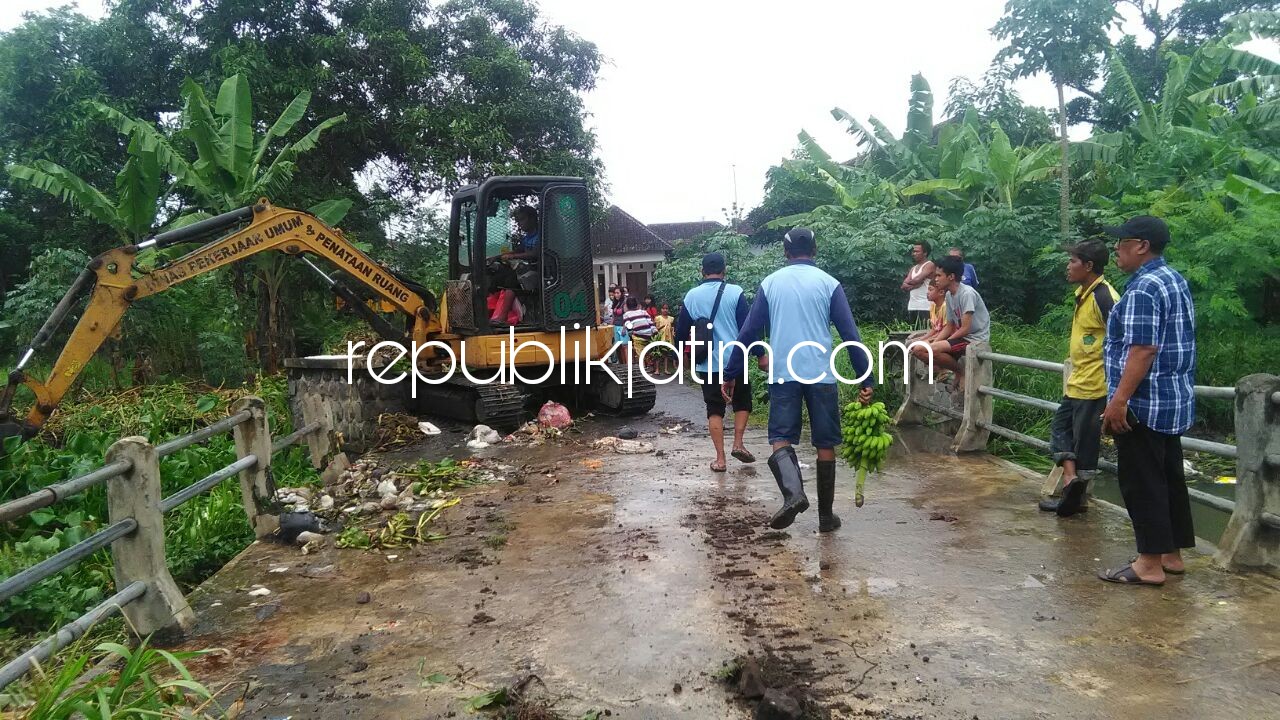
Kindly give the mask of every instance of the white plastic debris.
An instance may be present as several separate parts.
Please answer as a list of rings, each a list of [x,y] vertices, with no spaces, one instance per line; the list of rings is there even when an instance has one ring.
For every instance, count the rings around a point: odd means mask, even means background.
[[[441,430],[436,426],[429,422],[422,421],[418,423],[419,430],[424,434],[428,436],[433,436],[441,434]]]
[[[263,587],[259,587],[247,593],[251,596],[260,597],[269,595],[272,592],[267,588]]]
[[[616,437],[611,436],[597,439],[593,444],[594,448],[608,448],[619,454],[641,454],[654,452],[654,448],[653,444],[648,442],[635,440],[627,440]]]
[[[466,447],[471,450],[481,450],[489,447],[490,443],[476,439],[466,442]]]
[[[394,482],[390,480],[384,479],[378,483],[376,488],[377,494],[381,497],[398,495],[399,491]]]
[[[478,424],[473,429],[468,437],[468,441],[478,441],[491,445],[500,442],[502,437],[498,432],[486,425]],[[467,443],[470,448],[471,443]]]
[[[313,542],[323,543],[325,539],[325,536],[319,533],[308,531],[304,531],[297,536],[295,542],[300,545],[306,545]]]
[[[289,570],[288,566],[274,566],[267,571],[270,573],[283,573]]]
[[[334,500],[332,496],[328,495],[322,495],[319,501],[319,510],[331,510],[334,506]]]

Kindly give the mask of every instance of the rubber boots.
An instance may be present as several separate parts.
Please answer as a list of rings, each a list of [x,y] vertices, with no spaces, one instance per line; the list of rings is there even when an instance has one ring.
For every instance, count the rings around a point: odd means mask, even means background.
[[[808,510],[809,504],[803,486],[803,480],[797,456],[792,446],[786,446],[772,453],[768,461],[768,465],[776,480],[783,497],[783,506],[772,517],[769,524],[772,529],[782,529],[791,525],[798,514]]]
[[[835,460],[829,461],[817,460],[817,482],[819,525],[819,532],[831,532],[841,527],[841,520],[833,511],[836,464]]]

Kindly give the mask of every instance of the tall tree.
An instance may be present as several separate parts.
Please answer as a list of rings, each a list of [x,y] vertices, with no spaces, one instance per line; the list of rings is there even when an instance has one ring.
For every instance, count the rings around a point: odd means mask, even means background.
[[[312,93],[300,91],[269,126],[256,121],[249,81],[239,73],[223,80],[214,103],[210,103],[202,87],[190,79],[183,84],[182,135],[195,149],[195,160],[188,160],[152,124],[132,118],[100,102],[92,105],[96,113],[123,133],[145,139],[157,149],[157,155],[167,171],[194,197],[194,210],[175,220],[178,226],[250,205],[259,197],[279,197],[287,191],[297,172],[299,158],[319,147],[322,134],[347,120],[344,114],[323,120],[295,141],[283,142],[306,116]],[[284,258],[276,254],[253,257],[258,313],[258,348],[264,372],[277,373],[283,352],[288,348],[280,315],[282,286],[286,271]],[[310,210],[332,225],[340,221],[352,204],[349,199],[331,199]],[[268,152],[278,146],[279,150],[267,164]],[[268,129],[259,135],[258,126]]]
[[[1057,89],[1060,132],[1060,233],[1064,243],[1070,236],[1070,157],[1067,116],[1064,87],[1085,87],[1098,75],[1099,54],[1110,45],[1105,30],[1117,21],[1118,15],[1112,0],[1010,0],[1005,6],[1005,13],[992,30],[994,36],[1009,43],[997,56],[998,61],[1011,61],[1015,77],[1025,77],[1046,71]]]

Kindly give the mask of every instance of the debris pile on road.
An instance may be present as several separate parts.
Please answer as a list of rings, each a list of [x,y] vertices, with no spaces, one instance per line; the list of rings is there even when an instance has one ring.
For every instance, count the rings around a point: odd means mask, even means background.
[[[599,449],[610,449],[619,454],[642,454],[654,452],[654,445],[649,442],[612,436],[607,436],[595,441],[592,446]]]
[[[743,700],[754,704],[754,717],[758,720],[797,720],[810,717],[824,717],[828,715],[806,688],[806,683],[798,682],[786,668],[783,660],[771,654],[756,657],[752,655],[740,656],[725,664],[717,676]]]
[[[382,413],[378,417],[372,445],[374,450],[387,450],[402,447],[420,440],[424,432],[420,427],[420,421],[416,416],[400,413]]]
[[[399,547],[409,543],[440,540],[445,536],[431,531],[427,527],[442,512],[460,501],[456,494],[457,489],[496,481],[498,470],[511,468],[494,465],[489,467],[482,461],[446,459],[438,462],[422,461],[392,471],[371,459],[362,459],[332,475],[323,490],[304,487],[279,488],[277,497],[286,511],[282,516],[282,528],[288,525],[288,531],[280,534],[280,540],[302,545],[305,554],[323,545],[328,528],[340,528],[337,538],[338,547],[373,548]],[[489,429],[488,439],[498,435]]]

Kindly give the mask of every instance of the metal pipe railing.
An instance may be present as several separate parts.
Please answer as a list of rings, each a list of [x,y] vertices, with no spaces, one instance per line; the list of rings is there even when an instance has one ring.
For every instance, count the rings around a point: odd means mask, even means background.
[[[74,563],[88,556],[136,530],[137,524],[133,518],[125,518],[107,527],[84,540],[0,582],[0,603],[37,583],[59,572]]]
[[[55,634],[42,641],[0,668],[0,691],[30,671],[36,664],[45,662],[56,652],[64,648],[81,637],[100,621],[121,611],[125,605],[138,599],[147,591],[147,583],[140,581],[134,581],[73,621],[59,629]]]
[[[979,386],[978,392],[983,394],[1021,404],[1053,412],[1058,409],[1059,403],[1040,399],[1034,397],[1012,392],[998,389],[990,386]]]
[[[1213,399],[1223,399],[1234,400],[1236,395],[1236,391],[1235,387],[1210,386],[1194,385],[1194,392],[1197,397],[1203,397]]]
[[[982,421],[978,422],[979,427],[989,431],[994,434],[1013,440],[1018,441],[1044,451],[1048,451],[1050,447],[1048,442],[1039,439],[995,424]]]
[[[320,423],[316,421],[306,425],[290,434],[274,441],[272,447],[273,454],[293,444],[303,437],[313,432],[317,431],[320,427]]]
[[[1181,438],[1181,443],[1184,449],[1212,454],[1232,459],[1236,459],[1238,456],[1237,446],[1185,436]]]
[[[237,474],[242,470],[249,468],[257,464],[258,460],[256,456],[251,454],[241,458],[170,496],[162,500],[160,504],[161,512],[166,513],[181,505],[206,491],[224,480]]]
[[[978,358],[1024,367],[1046,371],[1062,373],[1065,364],[1029,358],[984,351],[978,353]]]
[[[962,413],[952,408],[946,408],[926,402],[920,401],[915,401],[919,406],[927,410],[941,414],[958,420],[963,418]]]
[[[248,411],[242,411],[184,436],[167,441],[156,447],[158,456],[162,458],[218,434],[232,429],[241,423],[250,419],[253,415]]]
[[[132,464],[127,461],[117,461],[86,474],[64,482],[47,486],[27,495],[0,505],[0,522],[7,522],[24,516],[38,509],[52,505],[130,470]]]

